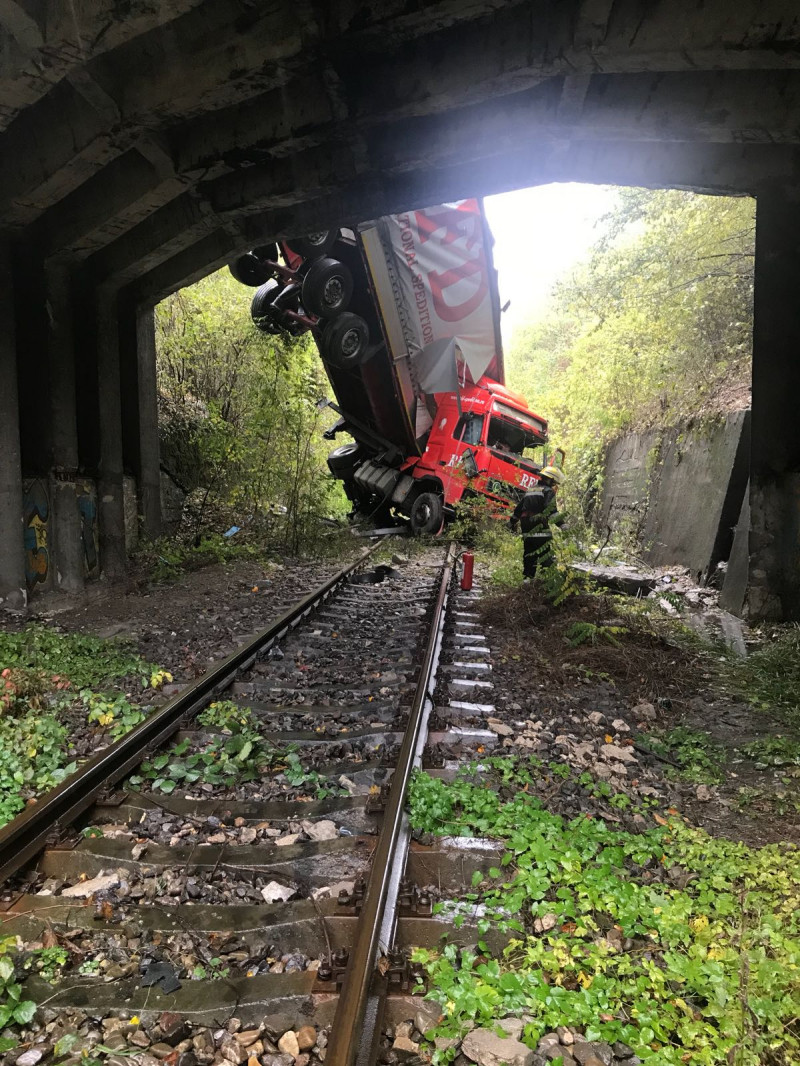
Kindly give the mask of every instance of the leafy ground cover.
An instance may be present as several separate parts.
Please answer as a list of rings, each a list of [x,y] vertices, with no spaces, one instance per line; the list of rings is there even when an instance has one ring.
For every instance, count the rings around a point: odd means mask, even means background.
[[[625,1041],[643,1060],[654,1063],[745,1064],[798,1061],[800,1000],[800,853],[791,846],[772,845],[759,849],[712,837],[676,816],[641,810],[648,826],[634,833],[588,815],[569,820],[548,811],[537,797],[524,791],[530,771],[528,762],[513,757],[476,781],[463,776],[450,785],[419,772],[411,785],[410,810],[413,827],[427,833],[478,836],[505,842],[501,866],[491,870],[481,890],[465,897],[486,909],[478,927],[483,936],[495,924],[513,937],[501,958],[492,958],[481,940],[473,952],[447,945],[441,953],[418,952],[435,999],[441,1004],[446,1018],[435,1035],[462,1036],[470,1022],[486,1026],[508,1014],[530,1017],[523,1036],[532,1047],[543,1033],[560,1025],[581,1026],[589,1040]],[[452,1051],[435,1051],[436,1062],[447,1061]]]
[[[4,824],[38,796],[56,785],[77,768],[78,754],[74,741],[76,720],[114,741],[145,718],[144,710],[133,705],[125,694],[104,692],[108,685],[124,683],[143,690],[157,688],[171,676],[135,654],[125,643],[82,634],[63,633],[43,625],[32,624],[21,630],[0,632],[0,824]]]
[[[226,700],[214,702],[198,716],[198,723],[215,730],[223,730],[222,735],[194,743],[186,738],[174,744],[168,751],[142,763],[137,772],[128,778],[128,783],[135,787],[144,786],[168,794],[179,785],[184,788],[195,784],[230,789],[248,782],[260,782],[265,774],[280,774],[287,785],[293,788],[303,788],[318,800],[340,791],[316,771],[303,765],[296,743],[280,749],[270,742],[262,725],[254,717],[250,708]]]

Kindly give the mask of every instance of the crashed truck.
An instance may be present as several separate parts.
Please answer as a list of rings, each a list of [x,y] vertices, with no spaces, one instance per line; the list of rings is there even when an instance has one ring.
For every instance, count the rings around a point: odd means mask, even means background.
[[[480,200],[469,199],[364,222],[351,229],[319,232],[257,248],[237,258],[229,267],[236,280],[257,287],[250,310],[256,326],[269,333],[313,334],[336,400],[329,404],[340,417],[325,437],[347,433],[353,440],[334,449],[327,458],[331,474],[342,482],[354,516],[379,525],[400,518],[408,521],[415,534],[438,534],[461,501],[483,497],[492,513],[501,515],[536,483],[542,466],[563,461],[563,452],[547,455],[547,421],[530,409],[522,396],[505,387],[497,280],[491,253],[492,241]]]

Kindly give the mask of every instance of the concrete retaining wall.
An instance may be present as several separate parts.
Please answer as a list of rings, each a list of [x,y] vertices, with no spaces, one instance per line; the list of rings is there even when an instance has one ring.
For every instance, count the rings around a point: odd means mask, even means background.
[[[629,434],[612,443],[607,452],[604,486],[599,511],[599,524],[632,532],[643,547],[643,555],[652,565],[686,565],[700,581],[705,580],[719,562],[729,557],[747,483],[749,461],[750,411],[737,411],[716,422],[659,431]]]

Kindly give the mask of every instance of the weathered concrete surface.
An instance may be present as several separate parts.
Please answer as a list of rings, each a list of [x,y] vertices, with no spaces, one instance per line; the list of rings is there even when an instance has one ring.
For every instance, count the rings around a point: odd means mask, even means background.
[[[750,511],[748,615],[759,619],[800,619],[800,420],[797,416],[797,398],[800,393],[800,304],[795,298],[800,262],[800,187],[788,195],[778,190],[766,191],[757,204],[757,221],[753,339],[753,439],[750,490]]]
[[[721,608],[735,615],[742,616],[748,585],[749,573],[750,495],[748,486],[741,505],[740,513],[735,529],[733,544],[719,601]]]
[[[626,435],[612,444],[607,452],[605,481],[599,515],[600,525],[623,529],[636,535],[643,547],[644,557],[654,566],[678,564],[688,567],[697,579],[704,580],[719,560],[726,557],[732,545],[734,521],[744,494],[747,477],[745,455],[748,441],[749,412],[737,411],[719,422],[697,427]]]
[[[529,0],[437,0],[412,6],[392,0],[311,5],[246,3],[242,0],[132,0],[128,3],[8,0],[0,6],[0,239],[14,242],[15,272],[26,279],[11,308],[31,351],[49,347],[42,370],[20,357],[23,421],[20,448],[9,363],[4,362],[4,441],[0,488],[0,600],[25,599],[19,552],[21,474],[48,476],[42,457],[51,428],[30,420],[42,374],[49,374],[54,466],[100,480],[101,571],[109,577],[125,572],[122,474],[136,475],[145,532],[155,536],[161,524],[152,376],[139,379],[138,420],[120,447],[120,353],[130,376],[129,345],[110,321],[122,307],[129,323],[163,297],[264,240],[447,200],[564,180],[689,188],[775,197],[777,220],[800,177],[800,16],[790,0],[765,0],[757,6],[715,0],[644,4],[639,0],[569,0],[544,7]],[[755,545],[794,536],[794,459],[789,467],[759,470],[753,480]],[[787,307],[796,305],[796,259],[762,275],[755,303],[783,274]],[[800,611],[800,594],[788,597],[764,587],[762,609]],[[762,559],[766,585],[793,575],[791,568]],[[773,357],[797,361],[792,329]],[[1,356],[15,347],[13,332],[3,331]],[[77,457],[70,389],[75,378]],[[74,555],[63,570],[79,586]],[[766,423],[774,397],[763,391]],[[69,295],[74,322],[63,313]],[[766,343],[755,359],[769,359]]]

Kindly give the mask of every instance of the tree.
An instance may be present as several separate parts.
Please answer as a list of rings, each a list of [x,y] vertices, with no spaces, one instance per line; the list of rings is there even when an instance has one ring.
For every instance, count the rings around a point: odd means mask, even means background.
[[[311,337],[277,337],[264,334],[249,321],[248,292],[224,270],[172,295],[157,308],[157,363],[163,434],[168,442],[174,432],[195,467],[192,487],[203,486],[202,506],[213,505],[232,510],[235,517],[257,520],[273,509],[286,507],[285,546],[294,551],[323,513],[342,509],[342,494],[328,474],[321,432],[331,418],[316,403],[328,388],[321,362]]]
[[[556,285],[546,312],[515,335],[509,358],[509,381],[551,420],[551,435],[569,448],[571,480],[583,489],[598,470],[605,444],[620,433],[655,425],[666,426],[748,405],[751,351],[754,233],[754,203],[751,199],[701,196],[686,192],[621,189],[615,208],[601,220],[601,234],[587,259]]]

